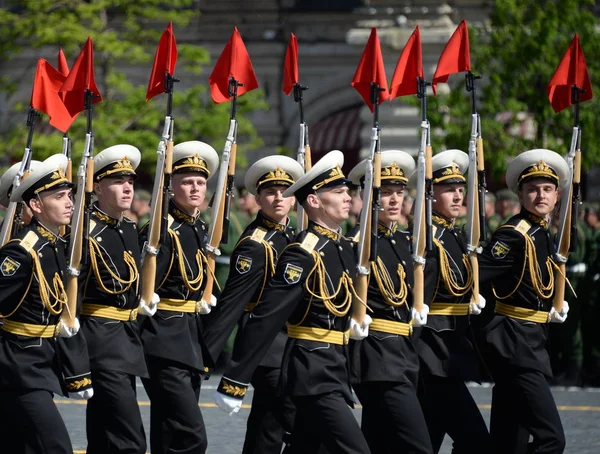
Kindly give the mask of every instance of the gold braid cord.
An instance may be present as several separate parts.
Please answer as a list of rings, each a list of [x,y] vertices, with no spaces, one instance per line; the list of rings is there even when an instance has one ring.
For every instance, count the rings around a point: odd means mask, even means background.
[[[405,279],[406,275],[404,268],[401,264],[398,264],[396,271],[398,275],[400,284],[399,292],[395,292],[394,285],[387,269],[380,258],[378,256],[376,261],[371,263],[371,269],[377,283],[379,290],[387,304],[396,307],[403,306],[406,302],[408,293]]]
[[[44,305],[52,315],[60,315],[62,311],[63,305],[67,303],[67,295],[61,278],[58,273],[55,273],[53,277],[53,289],[51,288],[44,275],[38,255],[34,251],[30,251],[33,259],[34,268],[39,281],[40,297]],[[53,298],[54,303],[50,302]]]
[[[255,302],[251,302],[246,306],[246,310],[250,311],[257,305],[261,298],[263,292],[266,285],[267,280],[269,276],[273,276],[275,272],[275,259],[273,250],[269,244],[266,241],[262,240],[260,241],[265,251],[265,258],[267,266],[264,271],[262,284],[260,292]]]
[[[135,260],[132,255],[125,251],[123,253],[123,258],[129,272],[130,279],[122,279],[114,273],[106,262],[103,256],[99,245],[95,239],[90,238],[90,254],[91,266],[99,286],[106,293],[114,295],[122,294],[128,291],[133,283],[136,282],[136,292],[139,281],[138,280],[139,274]],[[124,285],[124,289],[119,291],[107,289],[102,280],[98,266],[97,257],[100,257],[105,269],[107,270],[111,278]]]
[[[520,277],[516,286],[509,294],[502,296],[498,295],[495,288],[493,288],[494,296],[500,300],[504,300],[512,296],[518,289],[523,279],[527,267],[531,278],[533,288],[538,296],[543,299],[547,299],[552,296],[554,289],[554,278],[553,267],[556,266],[550,257],[547,258],[545,264],[550,277],[547,285],[544,285],[540,269],[537,263],[537,258],[535,245],[532,239],[529,235],[525,234],[525,257]]]
[[[183,280],[184,284],[191,292],[195,292],[201,289],[204,275],[204,266],[208,263],[206,258],[200,249],[198,249],[195,258],[198,269],[198,275],[191,279],[188,277],[184,259],[184,255],[178,235],[173,230],[168,230],[171,236],[178,256],[178,262],[179,270]]]
[[[453,297],[462,297],[472,290],[473,282],[473,274],[468,255],[462,254],[462,261],[465,267],[467,275],[465,281],[466,281],[464,286],[460,286],[450,271],[449,255],[438,239],[434,237],[433,241],[439,249],[439,266],[441,277],[446,288]]]

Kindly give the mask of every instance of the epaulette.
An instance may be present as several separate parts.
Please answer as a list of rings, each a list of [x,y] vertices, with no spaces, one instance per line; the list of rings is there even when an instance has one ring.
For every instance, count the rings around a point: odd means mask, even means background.
[[[437,232],[437,227],[436,225],[432,225],[432,237],[435,237]]]
[[[95,221],[90,219],[89,224],[89,232],[91,233],[94,229],[96,225],[96,222]]]
[[[256,227],[256,228],[252,233],[250,237],[251,240],[258,242],[262,242],[267,234],[267,230],[261,227]]]
[[[168,214],[168,228],[170,229],[175,221],[174,217],[170,214]]]
[[[531,225],[527,220],[523,219],[521,220],[520,220],[518,224],[514,227],[516,231],[517,231],[523,235],[527,234],[531,227]]]
[[[39,237],[37,233],[33,231],[29,231],[25,236],[25,237],[20,240],[20,245],[26,250],[24,251],[30,252],[34,247],[39,240]]]
[[[301,248],[310,253],[314,250],[319,241],[319,237],[316,235],[310,232],[308,232],[306,236],[300,245]]]
[[[347,240],[356,243],[358,243],[360,238],[360,231],[358,231],[354,236],[344,237]]]

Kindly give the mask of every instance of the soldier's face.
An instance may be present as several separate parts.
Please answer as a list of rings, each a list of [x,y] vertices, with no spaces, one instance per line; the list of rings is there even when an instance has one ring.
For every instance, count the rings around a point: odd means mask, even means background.
[[[62,188],[57,190],[44,191],[35,198],[31,200],[30,205],[32,211],[36,216],[40,222],[49,228],[64,226],[70,223],[73,207],[73,202],[71,196],[71,188]]]
[[[207,187],[206,183],[207,181],[205,177],[198,173],[183,173],[173,175],[172,185],[173,193],[173,198],[179,207],[193,215],[197,214],[205,199]]]
[[[291,208],[295,202],[295,198],[293,197],[284,198],[282,194],[287,188],[286,186],[278,185],[273,185],[260,190],[256,197],[256,202],[263,213],[270,218],[278,222],[282,222],[287,216]]]
[[[309,194],[307,201],[311,200],[310,205],[318,209],[320,217],[330,220],[337,225],[341,225],[344,221],[348,219],[351,206],[351,198],[348,187],[343,185],[320,189],[317,194]]]
[[[383,211],[379,215],[379,220],[386,225],[399,220],[402,212],[402,206],[404,199],[404,193],[405,185],[381,185],[381,193],[380,200]]]
[[[433,210],[437,213],[448,219],[453,219],[459,216],[461,212],[461,209],[464,198],[464,184],[454,183],[456,184],[442,184],[434,185],[434,196],[435,200],[433,204]]]
[[[125,211],[130,209],[134,195],[134,180],[132,176],[127,175],[123,176],[111,177],[104,178],[94,184],[94,190],[97,196],[100,209],[111,216],[118,217]]]
[[[526,210],[542,218],[547,218],[554,209],[558,198],[558,191],[556,185],[547,179],[541,178],[536,178],[523,183],[518,193],[519,201]]]

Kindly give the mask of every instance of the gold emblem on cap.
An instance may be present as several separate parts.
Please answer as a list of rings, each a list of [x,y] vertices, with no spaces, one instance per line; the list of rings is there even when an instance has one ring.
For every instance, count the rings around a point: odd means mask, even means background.
[[[117,161],[114,166],[114,169],[129,169],[133,170],[133,166],[131,162],[126,155],[121,160]]]
[[[52,179],[50,180],[65,179],[66,177],[66,176],[62,168],[59,168],[57,171],[53,172],[50,178]]]
[[[442,176],[459,175],[463,176],[462,175],[460,168],[455,164],[457,163],[452,162],[451,166],[442,172]]]
[[[539,161],[531,167],[531,172],[540,173],[552,173],[552,171],[550,167],[542,160]]]
[[[394,162],[391,165],[382,169],[381,174],[382,177],[404,177],[405,175],[402,169]]]
[[[339,165],[334,168],[333,168],[329,174],[329,177],[344,177],[344,176],[341,169]]]

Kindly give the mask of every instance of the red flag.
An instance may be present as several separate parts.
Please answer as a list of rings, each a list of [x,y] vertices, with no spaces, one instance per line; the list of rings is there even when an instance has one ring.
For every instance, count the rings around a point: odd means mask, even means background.
[[[418,24],[409,38],[400,56],[394,72],[390,86],[390,99],[400,96],[412,95],[417,94],[418,90],[417,78],[423,78],[422,51],[420,32]]]
[[[175,39],[172,27],[172,22],[169,22],[160,39],[156,52],[153,66],[147,90],[146,101],[148,101],[155,96],[165,92],[165,72],[173,76],[176,64],[178,53]]]
[[[298,61],[298,44],[295,36],[292,32],[291,34],[285,57],[283,81],[283,90],[285,94],[289,96],[295,84],[298,83],[299,78]]]
[[[65,134],[78,114],[71,115],[64,104],[59,91],[64,82],[66,77],[53,67],[49,62],[44,59],[39,59],[36,71],[31,99],[31,106],[37,110],[46,113],[50,118],[50,124]]]
[[[93,103],[101,102],[102,98],[96,85],[94,75],[94,69],[93,46],[91,38],[89,37],[81,51],[64,83],[60,89],[60,93],[64,95],[64,103],[71,115],[74,115],[84,110],[84,94],[86,89],[91,91],[94,95]]]
[[[230,99],[229,92],[229,81],[231,76],[244,86],[238,86],[237,95],[240,96],[245,93],[258,88],[258,84],[248,52],[236,27],[235,27],[231,37],[219,58],[209,78],[210,89],[212,98],[215,103],[219,103],[224,102]]]
[[[66,77],[69,73],[69,66],[62,48],[59,48],[58,59],[58,71]]]
[[[584,54],[580,44],[578,34],[576,34],[547,87],[547,93],[551,104],[555,112],[559,112],[572,104],[571,94],[572,86],[574,85],[583,90],[579,98],[581,102],[589,100],[593,97],[592,89]]]
[[[371,101],[371,83],[374,82],[381,88],[386,90],[379,92],[379,103],[388,99],[389,95],[387,82],[379,38],[378,39],[376,28],[372,28],[371,33],[354,76],[351,84],[359,93],[373,112],[373,105]]]
[[[440,57],[438,63],[435,73],[432,80],[432,87],[435,96],[437,89],[437,83],[443,82],[447,82],[449,75],[460,72],[466,71],[470,71],[471,66],[470,61],[470,54],[468,28],[466,21],[463,19],[449,40]]]

